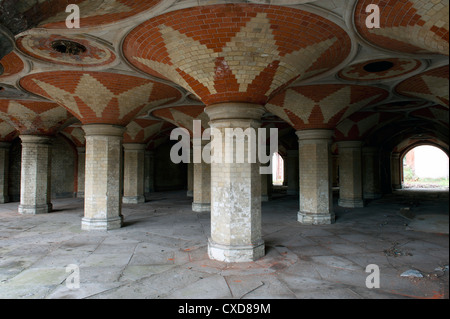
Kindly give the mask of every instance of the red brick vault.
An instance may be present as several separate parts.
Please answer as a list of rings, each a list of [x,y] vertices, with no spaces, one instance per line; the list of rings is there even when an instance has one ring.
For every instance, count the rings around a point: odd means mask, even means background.
[[[448,17],[449,3],[444,1],[405,0],[406,1],[390,0],[360,0],[356,6],[354,20],[357,30],[364,39],[371,43],[388,50],[399,52],[419,54],[443,54],[448,56],[449,48],[449,28]],[[379,5],[380,11],[380,28],[367,28],[366,21],[370,13],[366,13],[366,7],[371,4]]]
[[[98,123],[125,126],[137,116],[144,113],[151,108],[175,101],[181,97],[180,91],[172,87],[146,79],[127,75],[98,72],[86,72],[78,71],[62,72],[50,72],[30,75],[21,79],[20,83],[22,87],[31,92],[53,100],[66,108],[84,124]]]
[[[407,96],[421,98],[439,104],[448,108],[449,106],[449,70],[448,66],[449,65],[430,70],[412,77],[399,84],[395,89],[398,93]]]
[[[229,4],[185,9],[161,15],[142,24],[130,32],[124,41],[123,50],[128,61],[138,68],[152,75],[169,79],[195,94],[207,105],[223,102],[237,101],[264,104],[275,91],[297,79],[306,79],[334,68],[344,61],[351,51],[351,42],[349,36],[336,24],[315,14],[305,11],[286,7],[259,5]]]

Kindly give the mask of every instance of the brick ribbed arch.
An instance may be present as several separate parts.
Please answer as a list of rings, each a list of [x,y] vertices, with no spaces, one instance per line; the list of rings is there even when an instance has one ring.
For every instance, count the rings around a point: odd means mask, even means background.
[[[91,72],[73,71],[71,72],[49,72],[30,75],[21,79],[20,83],[23,88],[31,92],[53,100],[64,106],[84,124],[102,123],[126,126],[133,118],[149,109],[175,101],[181,98],[181,93],[170,86],[139,77],[101,72]]]
[[[394,0],[359,0],[356,6],[355,13],[355,21],[356,29],[365,40],[378,46],[392,51],[416,54],[427,54],[434,53],[448,55],[449,45],[449,2],[445,0],[426,1],[422,0],[406,0],[402,1]],[[367,28],[366,21],[370,13],[366,13],[367,6],[373,4],[378,5],[380,9],[380,28]]]
[[[437,103],[445,107],[449,108],[449,94],[448,90],[449,86],[449,72],[448,65],[430,70],[410,78],[400,83],[395,89],[400,94],[412,97],[419,98]]]
[[[290,88],[271,99],[266,106],[268,111],[288,122],[293,127],[297,130],[312,129],[334,129],[337,124],[355,112],[369,105],[379,103],[388,97],[388,92],[382,89],[375,87],[352,85],[330,84],[317,85],[294,87]]]
[[[67,110],[56,103],[52,102],[23,100],[0,100],[0,117],[6,120],[20,132],[20,134],[29,135],[54,135],[61,126],[73,117]]]
[[[123,47],[125,56],[131,64],[152,75],[169,79],[195,94],[207,105],[226,102],[244,102],[262,104],[278,89],[296,79],[306,79],[334,68],[344,61],[351,51],[351,40],[344,30],[334,23],[313,13],[287,7],[243,4],[226,4],[191,8],[175,11],[153,18],[134,29],[125,39]]]

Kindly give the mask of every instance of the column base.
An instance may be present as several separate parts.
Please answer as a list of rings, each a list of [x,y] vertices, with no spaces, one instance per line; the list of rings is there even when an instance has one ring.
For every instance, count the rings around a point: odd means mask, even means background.
[[[403,188],[401,184],[396,184],[392,185],[393,189],[398,190],[398,189],[402,189]]]
[[[192,205],[192,210],[195,212],[210,212],[211,210],[211,204],[209,203],[197,203],[193,202]]]
[[[122,198],[122,202],[125,204],[136,204],[145,203],[145,197],[143,196],[125,196]]]
[[[19,204],[18,208],[18,212],[21,214],[29,215],[46,214],[51,212],[53,208],[52,204],[50,203],[51,204],[37,205],[25,205]]]
[[[210,237],[208,240],[208,252],[209,258],[215,260],[225,262],[250,262],[255,261],[265,256],[265,247],[264,242],[261,238],[261,241],[253,245],[231,246],[226,245],[222,245],[215,243]]]
[[[335,221],[335,214],[320,214],[316,213],[298,212],[298,222],[299,222],[305,225],[322,225],[333,224]]]
[[[339,199],[338,202],[338,206],[348,208],[360,208],[364,207],[364,201],[361,199]]]
[[[77,192],[76,194],[76,198],[84,198],[84,192]]]
[[[268,202],[269,200],[269,196],[267,195],[261,195],[261,201],[264,202]]]
[[[9,203],[9,196],[0,196],[0,204]]]
[[[95,230],[105,231],[117,229],[121,228],[123,223],[123,218],[124,217],[121,216],[112,218],[105,219],[83,218],[82,219],[81,228],[82,230],[91,231],[97,231]]]
[[[379,199],[383,196],[382,195],[381,193],[366,193],[364,194],[363,195],[364,199]]]
[[[186,194],[187,197],[189,198],[193,198],[193,191],[192,190],[188,190]]]

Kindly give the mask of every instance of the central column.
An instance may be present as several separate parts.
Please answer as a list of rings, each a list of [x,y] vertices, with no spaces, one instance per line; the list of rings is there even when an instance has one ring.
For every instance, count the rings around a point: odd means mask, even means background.
[[[104,124],[83,125],[86,136],[85,198],[84,217],[82,220],[82,230],[110,230],[120,228],[122,224],[123,218],[121,213],[122,201],[122,143],[125,127]]]
[[[123,143],[124,153],[124,186],[123,203],[136,204],[145,202],[144,190],[145,160],[145,151],[146,145],[137,143]]]
[[[211,259],[227,262],[247,262],[256,260],[264,256],[265,249],[261,231],[261,186],[260,165],[256,155],[256,161],[250,160],[248,155],[249,143],[244,139],[246,129],[254,130],[256,134],[264,111],[262,106],[246,103],[223,103],[210,106],[205,109],[211,121],[210,126],[214,135],[216,131],[221,135],[214,136],[212,144],[211,167],[211,236],[209,240],[208,253]],[[241,128],[244,133],[232,139],[236,147],[230,146],[226,149],[227,132],[229,128],[236,132]],[[236,154],[236,150],[239,143],[245,146],[240,150],[245,154]],[[236,161],[236,155],[243,156],[243,162]]]
[[[364,207],[362,188],[362,142],[358,141],[343,141],[337,143],[339,152],[339,169],[340,177],[339,179],[340,183],[339,198],[338,205],[342,207],[353,208]]]
[[[298,221],[303,224],[315,225],[322,224],[332,224],[335,220],[335,216],[333,211],[332,188],[332,170],[331,147],[333,130],[322,130],[319,129],[315,130],[296,131],[299,141],[299,151],[300,201],[300,209],[298,215]]]
[[[51,138],[47,136],[29,135],[19,135],[22,142],[21,185],[21,190],[20,203],[17,211],[22,214],[43,214],[52,211],[51,196]]]
[[[193,163],[193,197],[192,210],[196,212],[209,212],[211,209],[211,166],[208,162],[207,164],[202,158],[201,163]],[[208,141],[198,141],[193,143],[193,150],[201,153],[203,148],[208,144]]]

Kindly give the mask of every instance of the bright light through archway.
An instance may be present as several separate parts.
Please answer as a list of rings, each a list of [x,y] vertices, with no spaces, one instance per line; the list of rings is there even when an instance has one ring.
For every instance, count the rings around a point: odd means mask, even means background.
[[[434,146],[418,146],[411,150],[404,156],[403,163],[403,186],[406,188],[424,188],[449,187],[449,158],[446,153]]]

